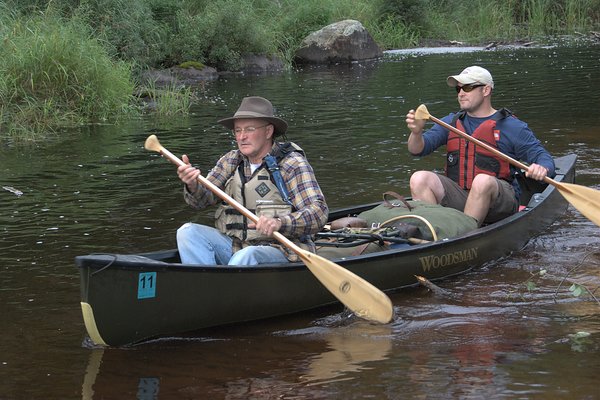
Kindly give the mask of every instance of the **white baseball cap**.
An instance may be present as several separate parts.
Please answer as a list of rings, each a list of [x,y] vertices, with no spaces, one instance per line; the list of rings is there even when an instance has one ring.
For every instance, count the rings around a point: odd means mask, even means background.
[[[460,74],[447,77],[447,81],[448,85],[452,87],[456,87],[459,83],[463,85],[468,84],[480,83],[494,88],[494,84],[492,76],[488,70],[484,68],[477,66],[471,66],[464,69]]]

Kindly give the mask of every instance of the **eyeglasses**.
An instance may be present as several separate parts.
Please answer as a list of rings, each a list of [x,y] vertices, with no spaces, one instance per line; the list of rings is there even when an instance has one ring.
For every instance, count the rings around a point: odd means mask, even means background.
[[[237,135],[241,134],[245,132],[250,134],[254,132],[259,129],[263,128],[271,124],[264,124],[266,125],[258,126],[259,127],[250,126],[243,128],[235,128],[233,131],[233,133]]]
[[[467,85],[460,86],[456,86],[455,88],[457,93],[460,93],[461,89],[462,90],[466,93],[468,93],[478,87],[487,86],[484,84],[465,84]]]

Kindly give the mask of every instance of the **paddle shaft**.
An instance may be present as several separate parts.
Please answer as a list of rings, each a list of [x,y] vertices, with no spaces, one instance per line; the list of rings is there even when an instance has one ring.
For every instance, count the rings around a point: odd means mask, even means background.
[[[314,276],[339,300],[359,317],[381,323],[389,323],[393,317],[393,306],[390,299],[380,290],[359,276],[331,261],[301,248],[279,232],[274,232],[273,237],[282,244],[298,255]],[[229,204],[247,218],[256,223],[259,218],[245,207],[199,174],[198,181],[213,193]],[[155,135],[151,135],[146,139],[145,148],[159,153],[173,163],[184,167],[185,163],[160,145]]]
[[[197,179],[199,183],[200,183],[206,187],[212,192],[233,207],[243,215],[255,223],[258,221],[258,217],[253,213],[222,190],[200,174]],[[304,260],[306,257],[303,250],[278,231],[273,232],[273,237],[283,245],[287,247]],[[174,164],[179,166],[186,165],[183,161],[161,145],[158,151],[171,162]]]
[[[594,189],[566,182],[558,182],[546,176],[542,180],[550,185],[556,187],[566,200],[590,220],[600,226],[600,192]],[[425,105],[423,104],[416,109],[415,118],[420,119],[430,119],[441,126],[478,145],[484,148],[512,165],[525,170],[529,170],[528,166],[510,157],[493,147],[438,119],[430,115]]]
[[[449,130],[461,136],[466,139],[471,141],[480,146],[493,153],[500,158],[519,168],[527,171],[529,167],[525,164],[518,161],[512,158],[486,143],[476,138],[475,138],[445,122],[433,116],[429,115],[429,119]],[[557,186],[561,184],[546,176],[543,180],[547,183]]]

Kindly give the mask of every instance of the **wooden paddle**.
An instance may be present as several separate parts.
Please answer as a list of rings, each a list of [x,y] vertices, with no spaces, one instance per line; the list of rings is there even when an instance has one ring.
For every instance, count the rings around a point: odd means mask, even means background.
[[[565,199],[591,221],[600,226],[600,191],[583,186],[570,183],[558,182],[548,177],[544,177],[543,181],[555,187],[562,194]],[[497,155],[498,157],[523,170],[528,170],[528,166],[510,157],[491,146],[471,136],[435,117],[430,115],[425,105],[421,104],[416,110],[415,115],[415,119],[429,119],[451,131]]]
[[[346,269],[324,258],[299,247],[279,232],[274,232],[273,235],[276,240],[299,256],[307,267],[324,286],[347,307],[358,316],[364,319],[380,323],[387,323],[391,321],[393,316],[393,307],[391,301],[386,294],[365,280]],[[258,217],[203,176],[199,174],[198,181],[216,195],[225,201],[250,220],[256,224]],[[145,149],[158,152],[174,164],[179,165],[186,164],[162,146],[155,135],[150,135],[145,142]]]

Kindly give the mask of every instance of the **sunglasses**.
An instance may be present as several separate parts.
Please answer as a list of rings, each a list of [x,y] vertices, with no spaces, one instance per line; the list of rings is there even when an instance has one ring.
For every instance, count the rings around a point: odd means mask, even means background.
[[[465,84],[467,85],[460,86],[456,86],[455,88],[457,93],[460,93],[461,89],[462,90],[466,93],[468,93],[478,87],[487,86],[483,84]]]

